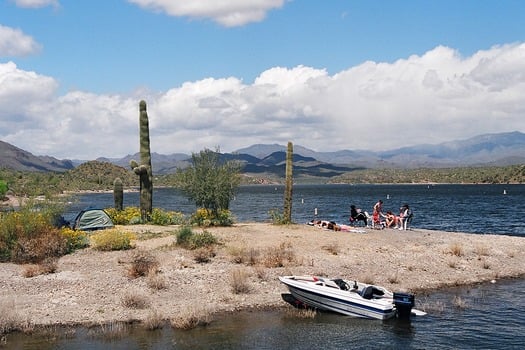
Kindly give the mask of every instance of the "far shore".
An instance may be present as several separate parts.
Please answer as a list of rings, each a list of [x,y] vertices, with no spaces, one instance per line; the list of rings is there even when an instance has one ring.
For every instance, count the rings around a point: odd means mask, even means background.
[[[364,281],[384,286],[390,290],[416,293],[416,307],[425,310],[425,295],[436,289],[487,282],[497,283],[503,279],[525,277],[525,238],[512,236],[435,231],[415,228],[407,231],[365,229],[366,233],[330,231],[306,225],[275,225],[268,223],[238,223],[231,227],[212,227],[204,229],[218,238],[220,242],[209,262],[196,262],[197,252],[184,249],[174,245],[177,226],[132,225],[119,228],[142,233],[153,238],[136,241],[136,248],[129,251],[101,252],[88,248],[60,258],[55,273],[24,277],[29,266],[6,263],[0,264],[0,325],[8,319],[37,326],[54,325],[94,325],[115,322],[145,322],[154,316],[167,321],[172,321],[190,313],[205,315],[242,310],[289,307],[280,297],[288,290],[277,280],[280,275],[314,275]],[[158,272],[146,277],[131,278],[129,272],[134,256],[137,252],[149,252],[159,263]],[[130,298],[145,301],[140,307],[126,302]],[[245,285],[239,290],[236,285],[240,282]],[[194,232],[203,230],[195,227]]]

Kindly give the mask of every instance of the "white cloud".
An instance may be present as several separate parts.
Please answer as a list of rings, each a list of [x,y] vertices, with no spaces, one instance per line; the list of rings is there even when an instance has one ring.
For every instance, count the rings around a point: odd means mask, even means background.
[[[59,5],[58,0],[12,0],[18,7],[27,8],[40,8],[48,6],[58,7]]]
[[[41,49],[41,46],[31,37],[25,34],[20,30],[11,28],[0,24],[0,56],[24,56],[36,53]]]
[[[463,57],[451,48],[437,47],[420,56],[416,55],[390,63],[366,62],[329,76],[326,70],[303,66],[290,68],[276,67],[263,72],[250,85],[235,77],[219,79],[210,78],[187,83],[158,94],[136,96],[100,95],[77,91],[56,97],[57,84],[54,79],[18,69],[13,63],[0,64],[0,139],[37,154],[44,154],[64,158],[94,159],[101,156],[118,157],[138,151],[138,101],[144,98],[148,103],[152,151],[165,154],[182,152],[188,153],[218,146],[227,153],[256,143],[292,143],[322,151],[349,149],[366,149],[381,150],[424,143],[436,143],[488,133],[518,130],[525,133],[525,66],[525,44],[511,44],[480,51],[469,57]]]
[[[273,9],[282,7],[285,0],[233,0],[227,1],[205,0],[198,1],[178,0],[127,0],[130,2],[155,11],[161,11],[173,16],[181,16],[202,19],[210,19],[224,26],[229,27],[241,26],[253,22],[258,22],[264,19],[267,12]]]

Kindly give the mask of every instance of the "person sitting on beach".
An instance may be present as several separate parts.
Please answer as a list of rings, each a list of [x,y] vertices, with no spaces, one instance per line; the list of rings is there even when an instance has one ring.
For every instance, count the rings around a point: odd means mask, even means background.
[[[397,225],[398,219],[396,215],[394,215],[392,211],[387,211],[385,217],[385,223],[387,228],[393,228],[397,227]]]
[[[361,211],[361,209],[356,208],[356,206],[355,205],[351,205],[350,208],[351,208],[350,213],[350,217],[349,219],[350,223],[354,224],[358,222],[359,221],[363,221],[364,225],[367,226],[367,217],[365,213]]]
[[[412,213],[410,209],[408,204],[404,204],[400,209],[400,213],[398,221],[398,228],[401,230],[406,230],[408,226],[408,222],[411,218],[413,214]]]

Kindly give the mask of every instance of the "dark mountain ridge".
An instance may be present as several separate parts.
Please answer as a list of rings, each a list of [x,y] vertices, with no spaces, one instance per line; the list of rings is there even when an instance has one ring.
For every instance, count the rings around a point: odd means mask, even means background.
[[[481,166],[486,165],[499,166],[525,164],[525,134],[517,131],[512,132],[480,135],[469,139],[452,141],[433,145],[425,144],[378,152],[363,150],[342,150],[331,152],[318,152],[299,145],[294,145],[294,173],[298,175],[326,177],[357,169],[368,168],[416,168],[427,167],[431,168]],[[220,154],[223,160],[238,160],[242,164],[244,173],[283,175],[284,171],[287,145],[275,144],[257,144],[229,153]],[[60,160],[46,156],[35,156],[10,144],[0,141],[0,167],[24,171],[50,171],[61,172],[72,169],[85,161]],[[179,153],[167,155],[152,153],[152,163],[155,174],[170,174],[191,164],[191,155]],[[133,159],[140,160],[140,154],[136,154],[117,159],[105,158],[97,158],[98,161],[109,162],[129,169],[129,162]]]

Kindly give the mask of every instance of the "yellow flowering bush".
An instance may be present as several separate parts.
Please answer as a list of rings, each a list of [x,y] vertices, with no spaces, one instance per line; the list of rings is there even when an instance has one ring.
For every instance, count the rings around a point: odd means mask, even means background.
[[[108,229],[97,231],[90,236],[90,242],[93,249],[104,251],[119,250],[125,250],[134,248],[134,244],[132,241],[136,240],[136,236],[134,233],[117,228]]]
[[[60,229],[61,235],[66,238],[67,241],[68,251],[71,252],[76,250],[85,248],[89,246],[89,240],[88,235],[86,232],[78,230],[74,230],[68,227],[64,227]]]

